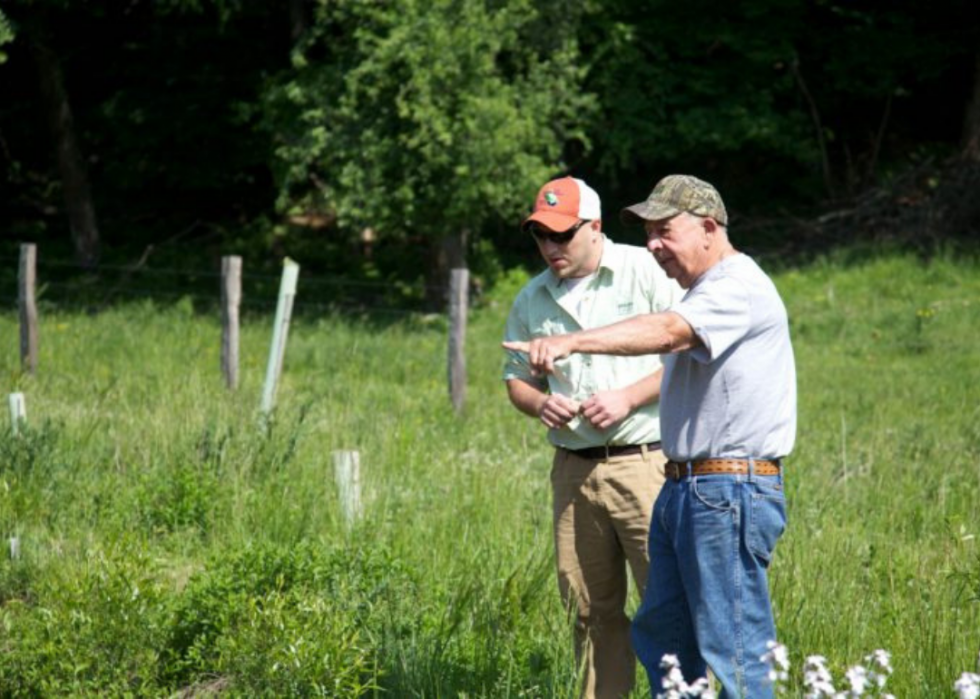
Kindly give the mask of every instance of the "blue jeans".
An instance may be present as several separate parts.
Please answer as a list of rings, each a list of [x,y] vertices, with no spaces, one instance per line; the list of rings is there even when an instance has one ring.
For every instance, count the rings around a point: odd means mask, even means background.
[[[766,574],[776,543],[786,526],[785,498],[781,476],[729,475],[688,476],[679,480],[667,479],[655,504],[649,537],[650,570],[644,598],[632,626],[632,639],[637,656],[648,672],[653,696],[662,691],[661,659],[666,653],[678,656],[686,683],[704,676],[708,665],[722,685],[722,699],[773,697],[773,690],[767,678],[768,667],[760,658],[767,651],[766,642],[776,638]]]

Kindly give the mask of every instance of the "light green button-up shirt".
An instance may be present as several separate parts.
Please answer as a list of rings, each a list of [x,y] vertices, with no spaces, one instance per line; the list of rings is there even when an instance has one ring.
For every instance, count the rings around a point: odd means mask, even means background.
[[[679,286],[667,276],[645,248],[616,244],[604,237],[602,258],[597,272],[573,303],[566,284],[548,269],[530,281],[517,296],[507,320],[505,335],[506,341],[527,341],[538,337],[562,334],[603,326],[637,315],[667,310],[684,295]],[[520,379],[551,393],[558,393],[582,402],[598,391],[624,388],[657,371],[662,366],[658,355],[623,357],[608,355],[574,354],[555,363],[560,373],[543,378],[532,376],[526,354],[508,350],[503,375],[504,380]],[[607,430],[596,429],[584,418],[576,416],[563,429],[549,429],[549,442],[571,450],[604,445],[635,445],[660,440],[658,403],[644,406]]]

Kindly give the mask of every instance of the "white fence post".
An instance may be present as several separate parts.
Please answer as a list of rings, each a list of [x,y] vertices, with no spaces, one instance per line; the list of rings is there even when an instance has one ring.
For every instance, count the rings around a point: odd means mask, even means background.
[[[282,368],[283,360],[293,304],[296,292],[299,269],[299,265],[290,259],[285,258],[274,324],[272,340],[261,404],[261,411],[266,418],[271,414],[275,401],[275,396]]]
[[[26,410],[25,401],[23,393],[17,392],[9,394],[8,399],[12,431],[14,435],[18,435],[22,423],[26,422]]]
[[[345,524],[349,527],[362,515],[359,451],[335,451],[333,453],[334,473],[339,493]]]

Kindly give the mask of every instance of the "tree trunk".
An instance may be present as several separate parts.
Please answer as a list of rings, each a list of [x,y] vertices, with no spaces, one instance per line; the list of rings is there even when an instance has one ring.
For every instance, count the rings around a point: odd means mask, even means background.
[[[980,52],[977,52],[975,59],[972,88],[964,119],[962,142],[962,153],[964,157],[975,162],[980,162]]]
[[[52,50],[38,39],[31,43],[37,71],[43,108],[46,114],[52,139],[55,146],[71,233],[78,262],[85,268],[94,268],[99,258],[99,234],[87,171],[77,141],[70,105],[58,59]]]

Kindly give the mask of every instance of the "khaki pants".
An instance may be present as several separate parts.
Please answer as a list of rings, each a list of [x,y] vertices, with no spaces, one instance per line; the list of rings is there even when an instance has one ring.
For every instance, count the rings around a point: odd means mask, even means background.
[[[628,564],[638,591],[642,594],[646,583],[649,560],[647,550],[648,530],[654,502],[663,484],[665,459],[659,450],[601,460],[583,459],[566,450],[556,449],[551,476],[553,491],[554,528],[559,587],[565,605],[575,616],[576,657],[582,673],[582,697],[601,699],[623,697],[629,693],[635,678],[635,658],[630,642],[630,622],[625,612],[628,586],[626,568]]]

